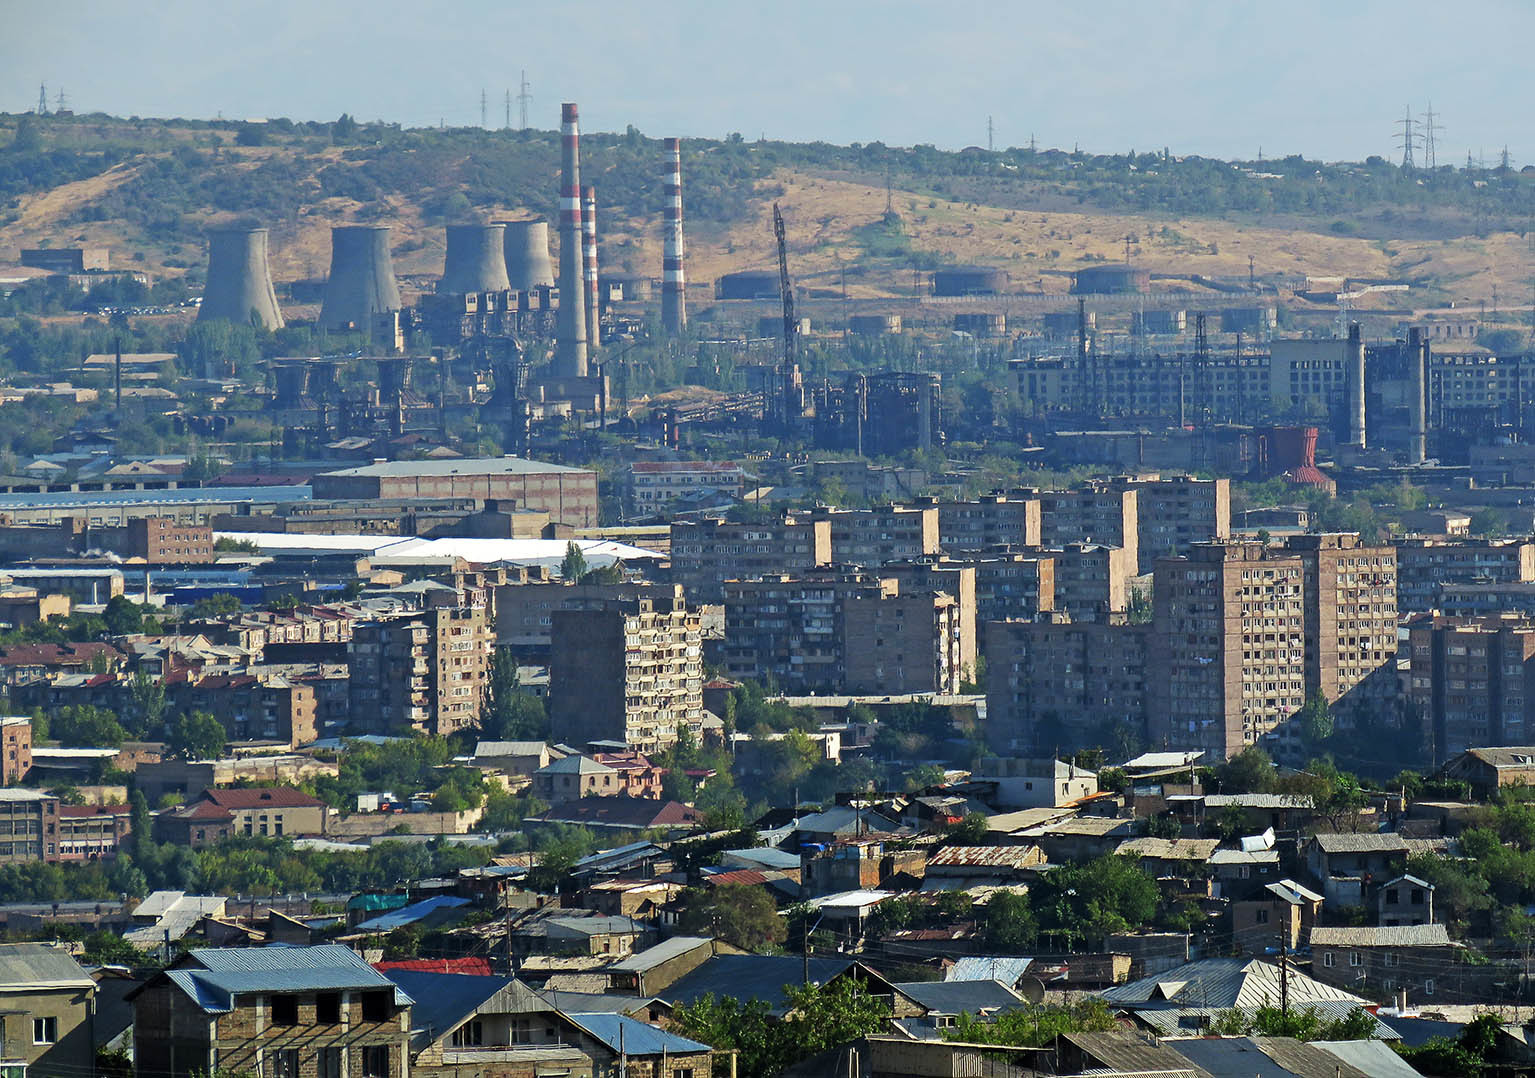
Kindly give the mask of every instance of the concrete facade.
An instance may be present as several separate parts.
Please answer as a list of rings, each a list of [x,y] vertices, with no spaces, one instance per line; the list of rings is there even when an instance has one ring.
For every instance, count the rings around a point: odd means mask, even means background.
[[[315,499],[365,499],[439,500],[457,498],[492,499],[521,510],[548,512],[553,522],[583,529],[599,525],[597,477],[592,471],[512,457],[380,463],[318,474],[311,481]]]

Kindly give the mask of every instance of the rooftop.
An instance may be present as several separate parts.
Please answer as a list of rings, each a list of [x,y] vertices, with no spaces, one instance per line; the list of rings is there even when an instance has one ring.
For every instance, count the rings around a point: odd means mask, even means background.
[[[550,473],[593,474],[583,469],[511,456],[481,458],[380,462],[322,473],[326,476],[396,477],[472,475],[529,475]]]
[[[1342,927],[1315,926],[1311,931],[1311,947],[1391,947],[1452,946],[1446,927],[1440,923],[1417,925]]]

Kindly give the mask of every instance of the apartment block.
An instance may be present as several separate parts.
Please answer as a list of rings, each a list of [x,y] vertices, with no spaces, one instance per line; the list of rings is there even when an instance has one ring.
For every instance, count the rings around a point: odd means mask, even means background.
[[[1535,622],[1513,616],[1475,619],[1418,614],[1408,620],[1410,656],[1409,696],[1423,718],[1431,761],[1436,766],[1472,747],[1528,744],[1535,729]]]
[[[59,861],[58,828],[60,803],[58,798],[40,791],[14,787],[0,788],[0,864],[10,864]]]
[[[830,521],[832,562],[840,566],[860,566],[876,569],[890,562],[940,553],[939,528],[939,511],[935,503],[911,506],[888,506],[869,509],[818,510],[816,516]]]
[[[495,589],[494,614],[495,647],[510,649],[523,662],[547,664],[550,655],[554,611],[567,606],[581,606],[601,602],[676,595],[675,586],[640,583],[599,584],[573,584],[562,581],[544,581],[502,586]]]
[[[120,805],[60,805],[58,824],[58,849],[60,862],[88,861],[116,858],[123,841],[131,831],[131,806]]]
[[[774,522],[732,523],[711,519],[672,523],[670,553],[673,582],[683,586],[688,601],[693,604],[722,602],[725,581],[780,574],[794,575],[833,563],[831,521],[824,517],[814,519],[786,515]]]
[[[896,580],[901,595],[944,593],[954,599],[959,628],[959,665],[961,681],[973,681],[978,653],[977,576],[975,567],[958,563],[942,557],[930,557],[908,562],[890,564],[879,571],[881,576]]]
[[[415,731],[445,735],[479,724],[487,687],[493,635],[484,607],[443,607],[355,625],[348,651],[350,674],[350,702],[354,731],[399,735]]]
[[[123,552],[126,557],[141,559],[151,565],[174,565],[208,563],[214,561],[214,542],[212,526],[205,524],[186,524],[167,517],[140,517],[127,520],[123,542]]]
[[[316,693],[312,686],[277,675],[237,673],[174,681],[166,686],[174,710],[186,712],[197,710],[208,712],[221,722],[230,741],[277,741],[293,747],[309,744],[319,738]]]
[[[1383,681],[1392,695],[1396,691],[1395,664],[1397,649],[1397,563],[1395,547],[1367,545],[1354,533],[1292,535],[1285,541],[1284,550],[1301,558],[1304,570],[1304,629],[1307,690],[1335,701],[1365,684],[1370,677],[1389,665],[1391,675]]]
[[[1060,548],[1076,543],[1122,547],[1129,552],[1131,564],[1139,566],[1138,515],[1138,492],[1119,481],[1091,481],[1067,491],[1047,491],[1038,493],[1041,510],[1040,544],[1050,548]]]
[[[964,673],[961,655],[961,626],[957,600],[945,593],[922,591],[904,595],[898,588],[895,595],[879,596],[862,593],[849,596],[842,602],[845,639],[846,691],[852,693],[958,693]]]
[[[1231,533],[1230,480],[1226,478],[1203,479],[1187,475],[1135,480],[1128,485],[1136,493],[1138,518],[1138,574],[1151,573],[1158,558],[1177,555],[1196,543],[1229,539]]]
[[[999,754],[1070,751],[1083,747],[1105,744],[1115,728],[1124,728],[1139,738],[1146,729],[1148,701],[1147,684],[1150,625],[1077,623],[1061,615],[1034,621],[1013,620],[987,623],[985,635],[987,715],[986,734],[989,747]]]
[[[680,499],[706,492],[720,492],[738,499],[743,496],[751,476],[739,463],[727,461],[636,461],[629,464],[627,491],[630,511],[643,514],[662,511]]]
[[[1073,543],[1050,553],[1054,561],[1054,609],[1069,614],[1073,621],[1105,621],[1127,613],[1129,600],[1129,580],[1137,574],[1133,552],[1121,547]]]
[[[618,741],[645,752],[663,749],[675,742],[680,728],[699,726],[702,718],[702,620],[698,612],[677,596],[598,601],[579,607],[566,607],[553,612],[548,705],[552,726],[560,739],[578,745],[595,741]]]
[[[32,765],[32,720],[25,716],[0,717],[0,785],[13,786],[23,780]]]
[[[1196,543],[1186,555],[1158,560],[1155,572],[1154,629],[1148,655],[1152,676],[1148,732],[1151,743],[1171,749],[1206,751],[1215,759],[1229,758],[1262,739],[1305,703],[1306,675],[1304,632],[1304,566],[1300,556],[1267,550],[1260,543]]]
[[[1462,541],[1410,538],[1397,541],[1398,608],[1402,613],[1428,611],[1437,608],[1441,585],[1479,583],[1503,584],[1535,582],[1535,543],[1521,540],[1468,540]]]
[[[979,634],[984,637],[988,622],[1015,618],[1030,619],[1056,608],[1056,560],[1050,553],[985,553],[965,560],[976,569],[976,617]]]
[[[995,493],[970,501],[946,501],[938,503],[940,543],[946,552],[970,551],[1003,546],[1032,547],[1041,545],[1041,506],[1038,498],[1021,494]]]

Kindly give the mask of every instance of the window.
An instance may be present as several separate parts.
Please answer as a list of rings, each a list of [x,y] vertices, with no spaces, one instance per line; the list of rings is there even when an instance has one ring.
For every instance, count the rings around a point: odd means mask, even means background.
[[[316,1023],[330,1025],[339,1024],[341,1020],[341,997],[339,993],[334,992],[318,993],[316,1000]]]
[[[1323,960],[1324,966],[1330,968],[1335,966],[1335,954],[1329,951],[1324,953]]]
[[[1393,888],[1385,892],[1385,901],[1387,905],[1395,905],[1400,903],[1400,893],[1398,889]]]
[[[1261,908],[1255,911],[1255,924],[1265,924],[1269,923],[1270,910]]]
[[[268,1050],[264,1055],[264,1059],[269,1061],[269,1065],[262,1078],[299,1078],[299,1052],[295,1049]]]
[[[1424,983],[1424,992],[1428,995],[1433,995],[1435,992],[1435,982],[1433,978],[1429,978]]]
[[[387,1021],[389,1017],[391,992],[386,991],[369,991],[362,994],[362,1019],[366,1022],[380,1022]]]
[[[1358,967],[1362,965],[1362,957],[1358,951],[1351,951],[1349,957],[1349,965],[1352,967]]]
[[[32,1023],[33,1033],[33,1043],[37,1045],[51,1045],[57,1041],[57,1017],[44,1017],[42,1018],[34,1018]]]
[[[322,1047],[317,1054],[317,1067],[316,1078],[342,1078],[341,1048],[337,1047]]]
[[[1414,904],[1422,904],[1424,901],[1424,891],[1420,888],[1413,888],[1411,892],[1411,902]]]
[[[481,1019],[473,1019],[460,1026],[452,1035],[451,1042],[453,1047],[478,1047],[483,1045],[483,1031]]]
[[[362,1058],[363,1078],[389,1078],[389,1046],[384,1045],[364,1046],[362,1050]]]
[[[298,1025],[298,997],[294,995],[275,995],[270,998],[271,1020],[274,1025]]]

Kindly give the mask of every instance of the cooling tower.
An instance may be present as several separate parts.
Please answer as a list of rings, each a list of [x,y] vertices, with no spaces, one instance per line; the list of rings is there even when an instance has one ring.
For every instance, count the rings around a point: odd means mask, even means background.
[[[600,346],[600,322],[598,282],[596,214],[596,195],[594,186],[582,187],[583,219],[584,304],[589,349]]]
[[[526,220],[505,222],[505,264],[511,288],[525,293],[541,287],[549,287],[555,284],[554,271],[549,252],[549,242],[547,222],[540,220]]]
[[[323,328],[341,330],[351,327],[368,333],[377,314],[401,309],[401,301],[390,255],[388,226],[338,226],[332,228],[332,251],[330,271],[325,288],[319,322]]]
[[[446,251],[444,272],[435,290],[441,294],[462,294],[506,291],[511,287],[506,270],[504,247],[504,224],[454,224],[446,227]]]
[[[267,261],[268,233],[265,228],[229,228],[212,230],[209,234],[209,261],[207,282],[198,315],[198,321],[221,319],[249,325],[254,319],[264,328],[270,330],[283,328],[284,321],[278,307]]]
[[[669,138],[664,141],[668,159],[668,171],[664,187],[665,225],[663,265],[662,326],[669,333],[682,333],[686,328],[686,309],[680,151],[680,138]]]
[[[587,373],[587,336],[584,295],[579,148],[578,107],[573,103],[563,103],[562,108],[562,174],[560,192],[560,266],[559,278],[560,298],[557,328],[557,345],[553,374],[569,377],[585,377]]]

